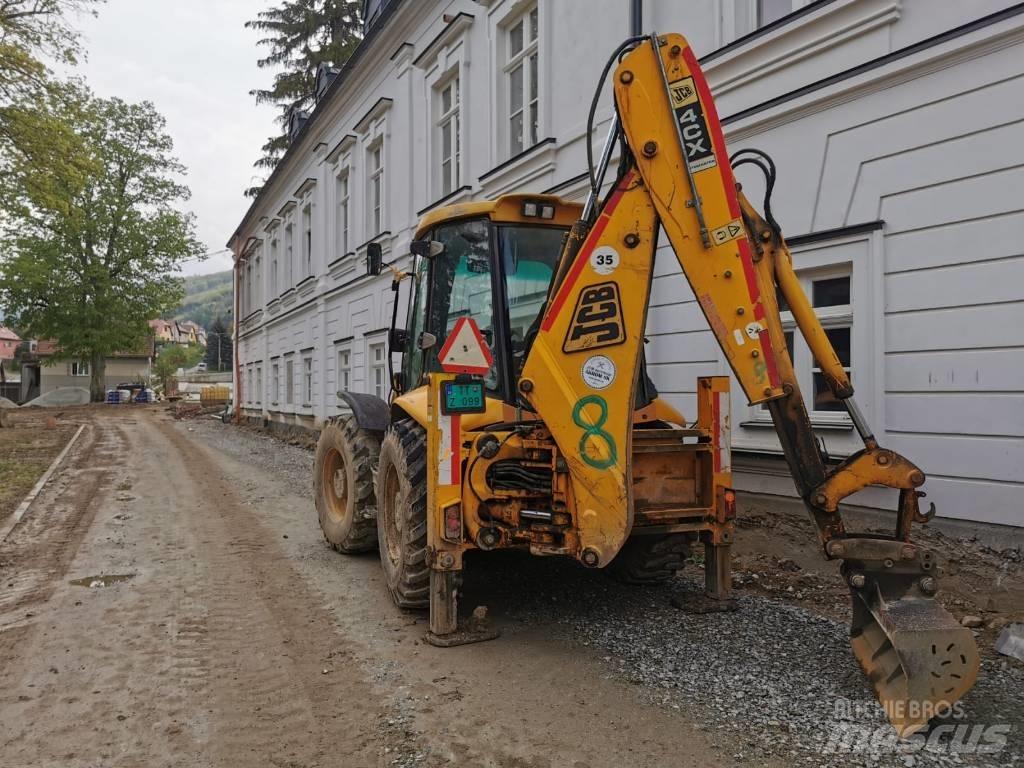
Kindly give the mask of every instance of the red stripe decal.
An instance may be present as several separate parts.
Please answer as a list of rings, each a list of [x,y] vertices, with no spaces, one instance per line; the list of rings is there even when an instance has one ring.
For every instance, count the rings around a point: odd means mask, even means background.
[[[451,422],[450,449],[452,453],[451,464],[451,485],[457,485],[461,483],[461,452],[460,447],[461,433],[461,417],[457,414],[451,415]]]
[[[729,161],[724,138],[716,107],[700,66],[690,47],[686,46],[683,51],[683,56],[693,78],[711,135],[731,216],[736,219],[741,213],[736,192],[735,181]],[[750,298],[756,320],[763,321],[765,316],[749,244],[745,237],[737,240]],[[759,333],[770,385],[774,387],[780,385],[773,347],[766,331]]]
[[[630,171],[626,175],[605,206],[587,238],[583,246],[577,254],[576,258],[553,301],[549,310],[542,323],[541,330],[549,331],[583,269],[623,195],[634,179],[635,171]]]

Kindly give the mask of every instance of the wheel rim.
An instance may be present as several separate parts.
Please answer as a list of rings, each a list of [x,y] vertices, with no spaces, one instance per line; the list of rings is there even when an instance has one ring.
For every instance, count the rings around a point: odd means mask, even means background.
[[[401,558],[401,527],[398,513],[399,509],[400,482],[398,472],[392,465],[387,471],[383,490],[382,509],[387,556],[393,565],[397,565]]]
[[[339,521],[344,518],[348,506],[347,479],[347,473],[343,457],[339,451],[331,448],[325,460],[323,471],[323,494],[326,504],[327,511],[332,520]]]

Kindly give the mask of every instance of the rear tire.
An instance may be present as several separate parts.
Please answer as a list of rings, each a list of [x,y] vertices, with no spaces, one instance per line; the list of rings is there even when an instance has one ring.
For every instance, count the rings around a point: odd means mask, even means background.
[[[427,526],[426,433],[415,421],[405,419],[392,424],[381,443],[380,458],[375,478],[376,497],[378,501],[377,536],[382,566],[389,591],[396,605],[404,609],[426,608],[429,604],[430,569],[427,563]]]
[[[611,576],[622,583],[633,585],[650,585],[662,583],[673,577],[675,573],[683,568],[690,553],[690,539],[684,534],[672,534],[665,536],[636,536],[629,539],[609,566],[608,570]]]
[[[372,550],[376,542],[376,502],[373,485],[373,478],[380,447],[380,441],[374,434],[360,429],[353,416],[341,416],[328,421],[322,430],[317,444],[314,469],[314,497],[320,525],[325,539],[335,550],[347,554],[361,553]]]

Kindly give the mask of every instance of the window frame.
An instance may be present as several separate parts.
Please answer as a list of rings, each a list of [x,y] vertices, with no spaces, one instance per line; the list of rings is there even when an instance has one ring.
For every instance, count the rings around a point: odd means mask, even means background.
[[[389,383],[386,376],[388,351],[386,341],[382,339],[367,339],[366,364],[367,375],[366,384],[367,393],[378,397],[385,401],[389,393]],[[377,351],[381,353],[379,359],[375,356]],[[376,381],[378,372],[380,376],[380,382]],[[378,383],[380,389],[377,391]]]
[[[335,246],[337,252],[335,258],[340,258],[351,252],[351,167],[346,164],[340,167],[335,174]]]
[[[452,72],[438,83],[434,88],[435,104],[435,131],[438,161],[436,170],[439,187],[435,193],[443,197],[453,193],[460,187],[462,178],[462,89],[460,68],[456,67]],[[446,92],[451,92],[450,103],[448,109],[443,106]],[[449,129],[449,141],[445,141],[445,128]],[[447,162],[449,169],[444,171]]]
[[[302,276],[303,280],[314,275],[312,258],[313,246],[313,211],[314,205],[310,195],[301,203],[300,214],[301,232],[300,230],[301,241],[300,245]]]
[[[340,346],[336,351],[335,359],[336,361],[336,390],[341,391],[351,391],[352,383],[352,351],[350,346]]]
[[[503,107],[505,139],[504,153],[505,157],[514,157],[536,146],[541,141],[542,105],[540,95],[542,82],[540,49],[541,23],[538,3],[532,3],[518,11],[503,22],[501,30],[503,35],[504,53],[501,68],[503,83]],[[513,72],[522,69],[522,104],[514,110],[512,104],[512,88]],[[513,31],[522,29],[522,49],[513,53],[512,48]],[[512,123],[519,114],[522,118],[518,135],[514,135]],[[536,84],[532,81],[531,58],[535,59]],[[530,19],[536,13],[536,30],[530,38],[532,27]],[[531,106],[535,111],[534,121],[529,120]],[[531,137],[531,129],[534,125],[536,134]]]
[[[263,399],[262,365],[260,364],[255,367],[255,393],[256,395],[255,400],[256,404],[262,405]]]
[[[284,273],[283,278],[284,292],[286,292],[295,286],[294,271],[294,222],[290,213],[283,224],[284,238]]]
[[[309,408],[313,406],[314,388],[314,380],[313,355],[305,355],[302,359],[302,407]]]
[[[280,386],[281,382],[280,369],[280,362],[273,362],[271,366],[271,405],[277,405],[280,401]]]
[[[89,361],[74,360],[69,363],[69,376],[77,378],[82,378],[91,376],[91,369]]]
[[[368,234],[370,238],[375,238],[385,231],[385,178],[386,164],[383,135],[367,146],[366,178],[367,184],[367,218]]]
[[[819,307],[812,306],[824,330],[850,328],[850,364],[844,367],[852,381],[858,367],[856,363],[858,352],[854,330],[856,319],[856,297],[853,265],[849,262],[838,262],[833,265],[796,269],[798,281],[809,301],[813,303],[813,284],[818,281],[842,277],[849,278],[850,304]],[[792,362],[798,386],[804,398],[809,416],[813,424],[820,426],[853,426],[847,410],[815,410],[815,397],[814,374],[821,372],[806,342],[801,335],[791,311],[780,312],[784,333],[794,335]],[[771,417],[764,405],[750,409],[752,421],[771,423]]]
[[[294,406],[295,402],[294,395],[294,358],[287,358],[285,361],[285,395],[284,404],[288,406]]]

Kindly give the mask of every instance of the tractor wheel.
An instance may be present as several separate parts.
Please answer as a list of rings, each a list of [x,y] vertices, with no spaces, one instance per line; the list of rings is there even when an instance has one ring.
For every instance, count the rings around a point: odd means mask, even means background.
[[[326,540],[337,551],[348,554],[365,552],[373,549],[376,539],[376,503],[373,486],[373,477],[380,446],[378,438],[373,434],[359,428],[353,416],[342,416],[329,420],[322,430],[317,444],[314,469],[314,497],[320,525]]]
[[[391,425],[382,442],[375,484],[378,503],[377,534],[382,566],[388,588],[396,605],[404,609],[428,607],[429,602],[430,571],[427,561],[427,525],[426,434],[420,426],[411,420],[402,420]]]
[[[688,536],[681,534],[672,534],[665,536],[637,536],[629,539],[608,567],[610,575],[619,581],[627,584],[640,585],[658,584],[668,580],[684,567],[685,561],[690,552],[690,542]]]

